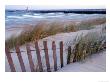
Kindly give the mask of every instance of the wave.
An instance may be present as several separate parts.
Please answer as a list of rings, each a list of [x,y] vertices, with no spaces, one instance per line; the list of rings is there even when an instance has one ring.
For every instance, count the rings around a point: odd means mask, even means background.
[[[25,15],[27,14],[23,15],[23,17],[30,18],[45,18],[43,16],[39,15]]]
[[[42,15],[40,14],[35,13],[32,15],[37,16]]]
[[[7,16],[7,18],[11,18],[20,19],[23,17],[21,16]]]
[[[46,18],[50,18],[59,17],[63,17],[65,15],[55,15],[53,16],[45,16]]]

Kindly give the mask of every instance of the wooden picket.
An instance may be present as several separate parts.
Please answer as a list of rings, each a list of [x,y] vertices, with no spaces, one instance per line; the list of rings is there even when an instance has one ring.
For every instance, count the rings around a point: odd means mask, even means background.
[[[21,68],[22,72],[26,72],[25,66],[22,58],[20,50],[18,45],[15,46],[17,47],[15,47],[18,58]]]
[[[53,41],[52,44],[53,55],[54,65],[54,71],[57,71],[57,59],[56,52],[56,48],[55,41]]]
[[[38,72],[36,71],[41,72],[45,71],[43,69],[43,67],[41,57],[40,51],[41,51],[39,48],[38,43],[36,40],[35,44],[35,48],[34,52],[35,50],[37,58],[38,64],[37,62],[38,67],[37,65],[35,69],[35,67],[32,57],[31,51],[32,51],[30,47],[30,45],[28,42],[26,45],[26,50],[29,63],[31,71],[32,72]],[[57,71],[58,70],[57,65],[57,58],[56,49],[59,49],[60,51],[60,57],[61,69],[64,65],[63,61],[64,63],[63,56],[63,49],[64,51],[63,46],[63,42],[61,41],[59,45],[60,48],[56,48],[56,44],[54,40],[52,43],[52,50],[51,48],[53,55],[53,61],[54,67],[54,71]],[[26,70],[23,60],[21,52],[22,52],[20,49],[19,45],[16,45],[15,48],[16,52],[15,51],[14,53],[16,53],[18,58],[22,72],[26,72]],[[47,72],[51,72],[50,64],[49,60],[49,56],[48,51],[49,50],[47,45],[47,41],[43,41],[43,43],[44,49],[41,50],[44,50],[45,55],[45,59],[47,70]],[[12,53],[14,52],[9,52],[11,51],[6,47],[5,50],[7,58],[10,68],[12,72],[16,72],[16,70],[12,59],[11,54]],[[67,64],[71,63],[70,62],[71,48],[71,46],[69,46],[68,49],[68,53]]]
[[[61,40],[60,45],[60,56],[61,68],[63,67],[63,42]]]
[[[12,72],[16,72],[13,61],[11,55],[10,51],[9,53],[9,48],[7,47],[5,47],[5,50],[7,58],[11,71]]]
[[[49,72],[51,72],[50,67],[49,59],[48,52],[47,41],[43,41],[44,48],[45,56],[46,64],[48,73]]]
[[[29,44],[26,44],[27,54],[30,66],[31,72],[34,72],[35,71],[34,67],[34,63],[33,62],[31,53],[30,46]]]
[[[38,63],[39,67],[39,71],[42,72],[43,72],[42,62],[41,59],[40,50],[38,46],[38,42],[36,40],[35,44],[36,52]],[[36,67],[36,69],[37,69],[37,68]]]

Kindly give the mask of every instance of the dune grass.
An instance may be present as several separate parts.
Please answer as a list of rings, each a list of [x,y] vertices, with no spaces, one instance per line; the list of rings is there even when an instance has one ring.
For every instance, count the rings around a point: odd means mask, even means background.
[[[10,49],[17,45],[22,45],[29,42],[33,42],[40,39],[47,37],[51,35],[54,35],[59,33],[66,32],[74,31],[76,30],[72,29],[74,26],[75,25],[71,26],[66,26],[69,27],[65,30],[62,25],[55,23],[51,23],[48,28],[48,25],[46,25],[46,27],[44,23],[41,23],[37,25],[33,28],[34,29],[23,31],[19,36],[15,37],[13,36],[5,41],[5,45]]]
[[[94,21],[90,21],[82,22],[78,25],[76,25],[73,23],[67,25],[59,23],[60,22],[52,22],[51,24],[41,23],[37,24],[35,27],[31,27],[34,29],[29,30],[31,29],[22,32],[19,36],[15,37],[13,36],[5,41],[6,48],[7,47],[10,49],[14,48],[14,45],[15,47],[18,43],[18,45],[22,45],[29,42],[33,42],[40,39],[53,35],[60,33],[70,32],[74,32],[79,30],[90,29],[95,28],[90,26],[95,25],[105,23],[105,18],[102,19],[94,19]]]
[[[99,25],[105,23],[106,23],[106,18],[104,17],[102,18],[95,18],[97,19],[83,21],[77,26],[77,30],[88,30],[95,27],[92,26],[97,25]]]
[[[105,33],[101,32],[102,33],[98,34],[96,32],[92,32],[90,33],[89,33],[85,36],[80,39],[75,45],[74,49],[72,51],[71,58],[71,62],[81,61],[85,59],[86,57],[90,55],[101,51],[101,50],[105,50],[106,48],[106,37]]]

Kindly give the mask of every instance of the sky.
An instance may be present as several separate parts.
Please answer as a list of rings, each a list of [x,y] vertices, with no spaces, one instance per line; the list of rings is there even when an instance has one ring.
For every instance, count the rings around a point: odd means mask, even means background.
[[[38,9],[36,10],[43,9],[83,9],[81,8],[85,9],[83,8],[87,9],[89,8],[89,9],[93,8],[91,9],[101,8],[105,8],[105,4],[104,0],[20,0],[22,1],[18,0],[7,0],[5,4],[6,4],[5,8],[8,9],[21,9],[22,10],[27,8],[28,5],[29,9]]]
[[[100,9],[101,8],[102,9],[106,7],[100,6],[96,7],[98,6],[90,7],[83,7],[77,6],[79,7],[75,6],[74,7],[72,6],[42,6],[28,5],[7,5],[6,4],[5,9],[15,10],[13,9],[23,10],[27,9],[27,6],[29,10],[36,10],[45,9],[43,10],[50,9]]]

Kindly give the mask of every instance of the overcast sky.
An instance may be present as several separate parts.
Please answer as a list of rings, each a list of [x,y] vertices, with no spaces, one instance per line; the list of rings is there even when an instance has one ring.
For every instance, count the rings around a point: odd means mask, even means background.
[[[73,6],[42,6],[28,5],[6,5],[5,8],[8,9],[14,9],[23,10],[27,8],[27,6],[29,10],[34,10],[47,9],[89,9],[87,8],[91,9],[93,8],[94,9],[105,8],[103,6],[99,6],[87,7]]]
[[[94,8],[92,9],[101,8],[105,8],[105,1],[103,0],[20,0],[22,1],[18,0],[7,0],[6,3],[6,7],[4,8],[9,9],[26,9],[28,7],[30,9],[37,9],[35,10],[44,9],[84,9],[85,8],[86,9],[91,8],[89,9]]]

